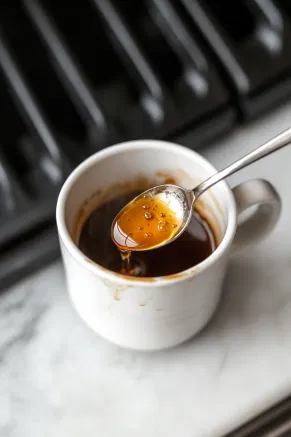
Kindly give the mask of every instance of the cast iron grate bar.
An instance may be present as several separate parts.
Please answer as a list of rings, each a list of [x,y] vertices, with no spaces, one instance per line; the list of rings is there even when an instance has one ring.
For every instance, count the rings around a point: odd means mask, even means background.
[[[244,70],[237,60],[233,53],[229,50],[217,28],[209,18],[204,10],[196,0],[181,0],[182,3],[198,28],[206,37],[208,42],[218,58],[222,63],[227,72],[235,84],[238,94],[245,94],[249,92],[250,88],[249,80]]]
[[[82,71],[81,67],[78,65],[68,47],[53,22],[52,17],[49,16],[48,11],[44,9],[40,2],[36,0],[23,0],[24,5],[34,25],[43,39],[53,58],[57,67],[56,71],[59,75],[60,79],[66,88],[72,99],[75,103],[84,122],[88,126],[89,143],[94,146],[99,145],[105,145],[109,143],[112,136],[112,126],[109,135],[108,123],[103,111],[97,102],[92,87]]]
[[[32,135],[22,139],[22,145],[27,145],[26,153],[30,147],[30,156],[31,172],[29,185],[21,187],[16,176],[14,181],[13,171],[9,172],[9,166],[5,158],[5,147],[1,153],[2,173],[1,187],[4,191],[6,209],[10,204],[15,211],[14,216],[8,215],[5,221],[1,217],[0,250],[0,257],[5,248],[25,235],[36,227],[54,216],[55,202],[55,197],[63,179],[68,171],[68,166],[63,157],[60,145],[44,116],[40,107],[28,86],[1,32],[0,33],[0,67],[12,93],[21,110],[24,119],[36,134],[37,138]],[[35,148],[34,159],[31,155],[31,148]],[[19,156],[15,155],[12,159],[17,160]],[[14,190],[9,188],[13,182]],[[46,191],[50,187],[51,195]],[[43,194],[39,197],[39,189]],[[13,267],[17,268],[16,262]],[[38,162],[35,161],[38,156]]]
[[[263,2],[260,0],[251,0],[249,3],[250,9],[252,12],[255,19],[256,25],[255,33],[258,40],[271,55],[282,50],[283,44],[283,38],[284,22],[281,14],[279,10],[271,0],[266,0]]]
[[[285,100],[291,93],[291,24],[277,7],[274,1],[270,0],[263,2],[259,0],[238,0],[234,3],[230,0],[222,0],[218,2],[214,0],[179,0],[184,8],[217,58],[222,72],[224,71],[241,113],[246,120],[262,114],[272,107]]]
[[[134,37],[125,23],[123,19],[111,2],[111,0],[91,0],[105,21],[109,29],[108,37],[112,39],[113,44],[120,53],[121,59],[125,64],[128,71],[132,78],[136,83],[141,93],[140,100],[143,107],[154,122],[158,124],[163,122],[165,115],[165,93],[162,85],[157,75],[143,53]]]
[[[183,78],[193,92],[198,97],[204,97],[207,93],[209,91],[207,82],[208,64],[203,54],[198,46],[193,39],[191,35],[172,5],[168,0],[151,0],[148,2],[149,6],[149,11],[154,20],[157,24],[179,59],[183,67]]]
[[[21,73],[19,68],[14,60],[12,55],[3,36],[0,31],[0,66],[8,83],[9,83],[16,98],[21,107],[23,112],[40,139],[50,158],[49,166],[44,167],[44,170],[48,170],[49,175],[53,183],[59,184],[63,178],[65,173],[65,166],[60,147],[51,128],[42,111]]]
[[[9,164],[6,159],[2,151],[4,147],[1,143],[0,148],[0,207],[1,205],[0,215],[12,214],[18,209],[26,205],[27,205],[28,199],[25,193],[22,189],[16,177],[15,177],[13,168]],[[1,236],[0,239],[1,242]]]

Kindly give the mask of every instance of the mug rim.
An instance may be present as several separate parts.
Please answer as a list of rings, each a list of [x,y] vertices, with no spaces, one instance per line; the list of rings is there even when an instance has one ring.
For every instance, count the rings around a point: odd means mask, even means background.
[[[116,272],[111,271],[89,259],[78,247],[73,240],[67,228],[65,217],[65,209],[66,201],[71,190],[81,175],[101,160],[129,150],[138,150],[147,149],[158,149],[167,152],[169,149],[193,160],[193,158],[207,171],[212,174],[218,170],[206,159],[197,152],[186,147],[175,143],[159,140],[148,140],[144,139],[124,142],[113,145],[95,153],[84,160],[73,170],[64,183],[58,197],[56,209],[56,219],[58,232],[60,240],[66,249],[73,258],[86,269],[90,270],[93,274],[101,278],[121,285],[146,287],[171,285],[194,277],[201,273],[212,265],[223,255],[225,251],[231,244],[235,235],[237,224],[237,214],[236,205],[232,191],[226,181],[219,182],[228,195],[226,200],[227,204],[227,220],[226,229],[222,240],[213,253],[200,263],[188,269],[176,274],[166,276],[149,278],[132,277],[126,276]]]

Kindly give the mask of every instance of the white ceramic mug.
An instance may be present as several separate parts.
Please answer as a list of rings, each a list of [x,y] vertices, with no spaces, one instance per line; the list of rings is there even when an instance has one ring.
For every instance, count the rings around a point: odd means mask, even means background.
[[[166,142],[151,140],[129,142],[107,148],[91,156],[75,169],[64,184],[58,199],[56,216],[62,254],[70,297],[79,314],[99,335],[120,346],[142,350],[157,350],[174,346],[188,339],[200,331],[211,318],[219,301],[228,261],[233,249],[237,250],[251,243],[256,242],[272,229],[280,215],[281,205],[279,196],[275,190],[268,182],[260,180],[248,181],[231,190],[225,181],[219,183],[201,197],[199,207],[211,225],[220,241],[218,247],[209,257],[199,264],[181,273],[167,277],[151,278],[133,278],[112,272],[91,261],[78,249],[73,237],[80,211],[89,214],[91,204],[106,201],[109,196],[120,195],[117,183],[124,182],[124,191],[143,176],[157,184],[162,183],[169,174],[175,178],[176,183],[187,188],[193,187],[216,171],[211,164],[197,153],[181,146]],[[254,205],[259,206],[252,216],[237,225],[237,219],[243,211]]]

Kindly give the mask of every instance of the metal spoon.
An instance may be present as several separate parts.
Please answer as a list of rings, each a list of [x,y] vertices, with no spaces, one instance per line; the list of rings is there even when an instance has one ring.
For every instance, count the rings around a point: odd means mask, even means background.
[[[172,242],[176,239],[183,233],[190,221],[192,215],[194,202],[207,190],[217,183],[236,172],[237,171],[287,145],[291,142],[291,127],[274,138],[219,172],[218,172],[191,190],[187,190],[177,185],[167,184],[156,186],[144,192],[139,196],[135,198],[132,202],[136,202],[139,198],[146,197],[163,197],[171,204],[171,208],[179,219],[179,225],[170,239],[162,240],[153,246],[148,248],[147,250],[160,247]],[[130,202],[124,209],[128,208]],[[132,250],[141,250],[137,248]],[[123,209],[119,215],[122,213]]]

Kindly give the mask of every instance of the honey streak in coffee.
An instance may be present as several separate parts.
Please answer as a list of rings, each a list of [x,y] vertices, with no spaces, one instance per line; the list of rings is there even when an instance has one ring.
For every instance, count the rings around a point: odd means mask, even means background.
[[[167,245],[153,250],[132,251],[130,259],[127,252],[131,244],[138,244],[144,248],[148,245],[154,246],[157,231],[162,232],[164,238],[169,240],[175,232],[175,228],[178,224],[175,215],[170,214],[168,209],[156,199],[141,199],[142,205],[136,205],[138,215],[131,214],[127,216],[127,220],[122,223],[125,228],[118,245],[124,252],[122,261],[118,250],[111,237],[111,225],[114,219],[124,206],[131,202],[133,198],[140,194],[139,192],[132,192],[111,201],[95,209],[85,221],[81,230],[78,245],[81,251],[93,261],[110,270],[120,273],[131,275],[131,274],[146,277],[155,277],[176,274],[196,265],[204,260],[215,250],[216,246],[214,235],[208,223],[194,210],[192,218],[187,228],[180,237]],[[136,219],[131,223],[132,215]]]

